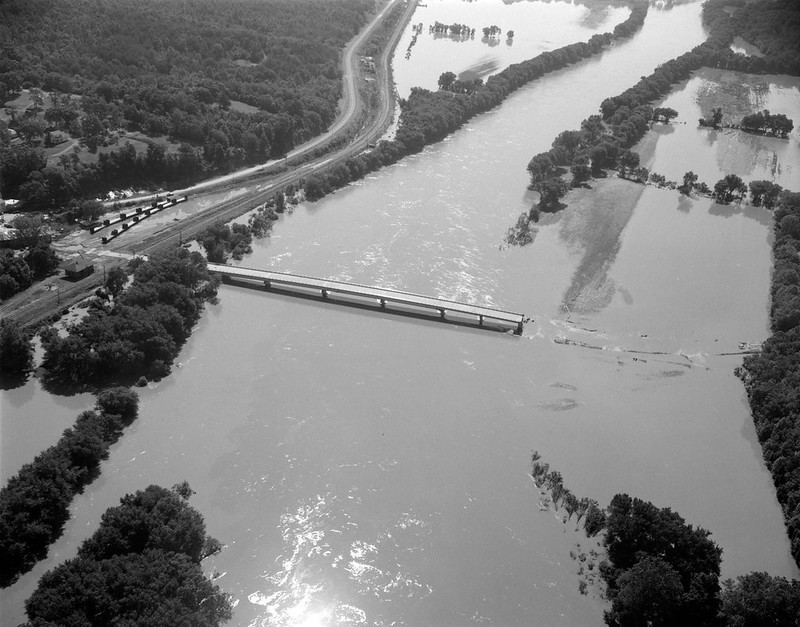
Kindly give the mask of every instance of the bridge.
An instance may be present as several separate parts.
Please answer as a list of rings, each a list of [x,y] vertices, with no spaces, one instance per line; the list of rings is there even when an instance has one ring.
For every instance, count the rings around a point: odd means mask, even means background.
[[[513,330],[515,335],[522,335],[524,316],[520,314],[395,290],[267,270],[208,263],[208,270],[222,277],[223,282],[262,286],[268,290],[303,297],[317,297],[329,302],[355,306],[360,306],[379,311],[416,316],[432,313],[441,320],[455,324],[476,324],[481,328],[500,331]]]

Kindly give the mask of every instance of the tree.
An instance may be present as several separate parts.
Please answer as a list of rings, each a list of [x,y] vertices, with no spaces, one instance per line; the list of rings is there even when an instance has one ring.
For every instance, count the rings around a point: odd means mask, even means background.
[[[285,211],[285,207],[286,201],[285,196],[283,192],[278,192],[275,197],[276,213],[282,213]]]
[[[97,219],[105,213],[105,209],[102,202],[95,199],[84,200],[80,205],[80,213],[83,218],[91,222]]]
[[[25,117],[17,126],[17,130],[22,137],[30,144],[34,139],[43,137],[47,126],[43,120],[37,117]]]
[[[747,192],[748,187],[738,175],[733,174],[729,174],[717,182],[714,187],[714,193],[719,203],[730,203],[736,195],[740,200]]]
[[[786,137],[794,129],[793,121],[784,114],[775,114],[772,118],[772,130],[777,136]]]
[[[41,279],[53,273],[59,266],[60,261],[57,254],[49,244],[43,242],[39,242],[30,248],[24,259],[25,262],[31,270],[35,279]]]
[[[115,266],[108,271],[106,277],[105,286],[114,299],[123,289],[127,280],[127,275],[123,269],[119,266]]]
[[[41,231],[42,223],[41,219],[35,216],[23,215],[17,217],[12,221],[11,226],[16,230],[18,238],[23,246],[27,248],[33,247],[37,245],[41,236]]]
[[[9,250],[0,250],[0,299],[8,298],[18,291],[25,289],[31,285],[33,281],[33,275],[29,267],[20,256],[15,255]]]
[[[534,185],[534,189],[540,193],[540,197],[539,208],[544,211],[551,211],[557,209],[560,199],[568,192],[568,187],[565,181],[560,178],[552,178],[540,182]]]
[[[592,537],[604,529],[606,525],[606,515],[595,500],[591,499],[587,503],[584,525],[587,536]]]
[[[571,171],[573,178],[573,186],[577,186],[581,183],[591,178],[592,173],[592,169],[590,166],[588,158],[584,156],[576,158],[571,167]]]
[[[18,376],[23,375],[31,368],[33,361],[33,347],[29,337],[16,322],[9,319],[1,319],[0,324],[0,354],[2,358],[0,362],[0,373],[7,376]]]
[[[656,121],[662,121],[665,123],[669,123],[670,121],[678,116],[678,112],[674,109],[667,107],[662,108],[654,108],[652,119]]]
[[[446,91],[450,89],[457,78],[456,74],[451,71],[446,71],[439,76],[438,83],[439,88]]]
[[[96,404],[96,408],[100,413],[119,416],[123,421],[128,422],[133,420],[136,416],[138,412],[138,395],[135,391],[125,387],[115,387],[103,391],[98,394]]]
[[[656,627],[680,624],[675,620],[682,602],[683,589],[679,575],[671,565],[658,557],[649,557],[644,558],[620,576],[617,582],[618,587],[613,598],[611,611],[607,611],[604,616],[606,624],[613,627],[620,626],[649,626]]]
[[[691,171],[687,171],[683,176],[683,183],[677,188],[682,194],[689,195],[698,179],[698,175]]]
[[[619,167],[620,173],[624,178],[631,172],[639,168],[640,160],[639,154],[630,150],[624,150],[619,157]]]

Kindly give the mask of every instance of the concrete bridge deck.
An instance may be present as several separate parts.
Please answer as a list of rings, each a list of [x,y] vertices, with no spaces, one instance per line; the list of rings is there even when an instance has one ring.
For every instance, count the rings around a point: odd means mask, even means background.
[[[367,299],[379,307],[378,311],[393,311],[388,306],[392,304],[420,308],[438,313],[440,319],[450,322],[462,323],[465,321],[448,318],[446,314],[458,314],[472,317],[483,328],[493,328],[499,326],[504,330],[511,329],[517,336],[522,334],[524,318],[522,314],[395,290],[266,270],[208,263],[208,271],[222,276],[223,280],[236,279],[247,281],[255,281],[267,288],[287,293],[295,292],[299,289],[317,291],[323,300],[329,300],[332,293],[360,299]],[[483,323],[491,323],[491,327],[486,327]],[[335,298],[330,302],[338,302]]]

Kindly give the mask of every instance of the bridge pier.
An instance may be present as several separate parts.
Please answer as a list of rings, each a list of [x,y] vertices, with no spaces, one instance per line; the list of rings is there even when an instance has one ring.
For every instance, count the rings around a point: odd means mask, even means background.
[[[446,310],[444,308],[440,308],[438,309],[440,316],[441,319],[445,319],[445,314]]]
[[[380,300],[379,298],[380,306],[383,309],[387,308],[386,307],[386,299],[381,298]]]
[[[327,289],[323,289],[321,290],[322,298],[327,300],[328,298],[328,291]]]
[[[479,326],[483,327],[484,317],[483,315],[479,315]]]

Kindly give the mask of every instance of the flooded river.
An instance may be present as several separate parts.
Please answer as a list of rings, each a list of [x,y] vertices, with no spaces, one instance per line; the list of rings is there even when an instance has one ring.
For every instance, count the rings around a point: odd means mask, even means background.
[[[680,512],[690,523],[709,529],[722,548],[724,578],[755,570],[797,577],[770,477],[764,467],[742,386],[732,372],[741,362],[739,343],[762,341],[768,334],[770,214],[757,208],[718,207],[706,199],[682,199],[677,192],[610,182],[597,206],[575,205],[541,221],[533,243],[521,248],[503,246],[506,231],[531,204],[525,165],[562,130],[576,128],[602,101],[703,40],[699,3],[652,9],[641,32],[603,54],[532,84],[441,143],[282,219],[243,265],[349,280],[517,311],[533,318],[520,337],[348,308],[223,285],[217,306],[209,306],[168,379],[141,390],[140,418],[114,448],[98,480],[73,502],[72,519],[48,558],[0,597],[9,625],[22,619],[22,605],[42,573],[70,556],[123,494],[156,483],[169,486],[186,478],[197,492],[191,501],[205,516],[209,533],[227,545],[207,566],[237,603],[232,625],[601,625],[603,604],[592,585],[585,596],[578,591],[580,564],[569,556],[582,539],[550,511],[539,511],[537,491],[529,478],[531,450],[538,450],[575,494],[607,503],[616,492],[627,492]],[[12,472],[37,451],[8,450],[4,433],[46,413],[38,447],[54,441],[90,398],[52,399],[33,383],[3,395],[3,473]],[[560,7],[574,21],[575,4],[529,2],[530,19]]]

